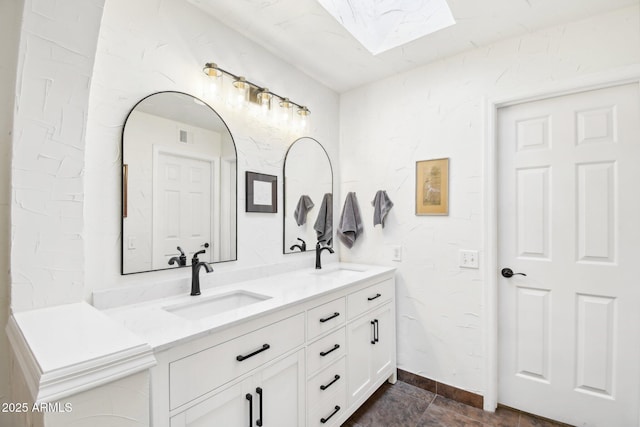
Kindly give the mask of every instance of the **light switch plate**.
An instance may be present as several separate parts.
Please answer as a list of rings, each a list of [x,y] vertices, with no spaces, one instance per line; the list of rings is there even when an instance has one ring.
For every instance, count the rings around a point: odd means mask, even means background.
[[[478,250],[464,250],[460,249],[459,252],[459,266],[465,268],[472,268],[476,269],[479,268],[478,254]]]
[[[401,261],[402,259],[402,246],[398,245],[392,247],[392,261]]]

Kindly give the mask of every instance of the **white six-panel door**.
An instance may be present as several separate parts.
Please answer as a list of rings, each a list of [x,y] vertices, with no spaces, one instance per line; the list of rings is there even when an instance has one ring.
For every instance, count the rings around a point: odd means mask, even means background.
[[[498,253],[500,269],[507,267],[522,275],[499,279],[499,403],[578,426],[621,427],[637,426],[639,420],[640,384],[640,100],[638,84],[629,84],[504,107],[498,110]]]

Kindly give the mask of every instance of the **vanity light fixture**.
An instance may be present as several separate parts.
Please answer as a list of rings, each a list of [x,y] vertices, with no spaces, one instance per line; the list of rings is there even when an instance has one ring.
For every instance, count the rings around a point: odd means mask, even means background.
[[[304,118],[308,117],[310,114],[310,112],[307,107],[304,106],[300,107],[299,107],[296,113]]]
[[[258,91],[256,97],[257,97],[258,103],[262,106],[268,106],[273,95],[270,93],[268,88],[263,88],[259,90]]]
[[[222,76],[222,72],[218,67],[216,63],[207,63],[203,69],[204,73],[208,75],[210,77],[218,77]]]
[[[237,89],[241,91],[246,91],[249,87],[249,83],[247,82],[245,77],[241,76],[237,77],[236,76],[233,86]]]
[[[310,111],[307,107],[294,102],[287,98],[270,91],[268,88],[259,86],[247,80],[245,77],[236,75],[219,67],[216,63],[211,62],[204,65],[203,71],[206,75],[212,78],[219,78],[226,75],[232,78],[234,87],[239,90],[238,97],[235,101],[241,102],[247,99],[247,92],[249,101],[260,105],[263,109],[267,110],[271,108],[271,101],[274,97],[280,100],[279,105],[281,108],[281,114],[285,120],[289,117],[294,106],[298,108],[297,112],[305,120],[310,115]]]

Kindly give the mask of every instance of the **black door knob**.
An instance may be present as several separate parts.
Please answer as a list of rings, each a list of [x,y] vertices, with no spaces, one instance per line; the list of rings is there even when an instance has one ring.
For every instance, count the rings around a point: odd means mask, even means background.
[[[526,274],[524,273],[514,273],[512,269],[508,268],[503,268],[501,271],[501,275],[506,278],[509,278],[515,275],[519,275],[526,276]]]

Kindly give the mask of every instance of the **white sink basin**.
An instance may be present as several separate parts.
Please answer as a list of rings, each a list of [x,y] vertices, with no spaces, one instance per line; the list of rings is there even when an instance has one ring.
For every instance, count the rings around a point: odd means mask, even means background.
[[[225,312],[270,299],[270,296],[263,295],[242,290],[240,290],[208,297],[193,297],[192,301],[181,303],[163,307],[163,310],[190,320],[196,320],[215,315]]]
[[[318,275],[324,277],[329,277],[333,278],[338,277],[349,277],[360,274],[366,271],[366,269],[353,266],[340,266],[334,267],[329,265],[328,267],[312,271],[311,274]]]

